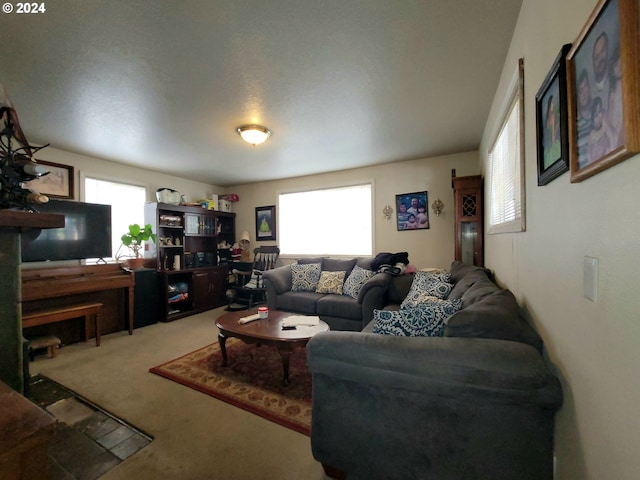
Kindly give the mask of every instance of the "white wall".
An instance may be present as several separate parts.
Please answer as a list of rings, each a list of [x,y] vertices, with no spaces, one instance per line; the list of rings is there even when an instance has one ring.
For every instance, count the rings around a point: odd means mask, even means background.
[[[485,243],[486,265],[495,271],[497,280],[513,290],[537,329],[544,338],[550,362],[561,378],[565,400],[556,420],[557,479],[599,480],[604,479],[628,480],[637,479],[640,471],[640,377],[638,370],[640,362],[640,271],[638,258],[640,251],[640,223],[636,206],[637,187],[640,176],[640,156],[636,156],[580,183],[570,185],[568,172],[542,188],[537,186],[535,127],[535,96],[562,45],[574,41],[595,5],[595,0],[524,0],[521,12],[480,149],[482,169],[486,170],[486,150],[499,121],[499,110],[507,84],[519,57],[524,57],[525,81],[526,193],[527,232],[515,234],[487,235]],[[596,304],[583,297],[583,260],[586,255],[599,258],[598,298]]]
[[[276,242],[255,242],[255,207],[277,205],[278,193],[332,186],[363,181],[374,181],[374,253],[408,251],[411,264],[417,267],[437,267],[448,268],[453,260],[454,252],[454,239],[453,191],[451,187],[451,170],[456,169],[456,176],[478,175],[478,153],[474,151],[425,159],[399,162],[338,172],[242,185],[225,188],[201,183],[118,163],[47,147],[36,154],[38,159],[74,166],[75,170],[75,200],[81,200],[81,175],[126,182],[147,187],[148,201],[155,201],[156,188],[169,187],[185,194],[191,202],[200,199],[211,193],[237,193],[241,200],[234,203],[233,210],[236,214],[236,231],[238,239],[242,230],[248,230],[252,240],[252,247],[278,243]],[[382,210],[387,203],[395,209],[395,194],[428,190],[429,205],[438,197],[445,203],[444,211],[439,217],[435,216],[429,206],[430,230],[398,231],[393,217],[389,222],[383,218]],[[284,258],[285,263],[292,260]]]
[[[374,181],[374,253],[408,251],[410,263],[419,268],[428,266],[448,268],[453,260],[454,253],[453,192],[451,186],[451,169],[455,169],[458,176],[478,174],[478,160],[477,151],[418,160],[393,163],[345,171],[230,187],[226,190],[239,194],[240,201],[234,203],[234,210],[237,214],[236,232],[246,230],[250,233],[253,248],[260,245],[277,244],[278,242],[255,242],[255,207],[277,205],[278,193],[313,189],[370,180]],[[428,190],[430,229],[413,231],[397,231],[393,216],[389,222],[383,218],[382,210],[387,203],[395,209],[395,194]],[[433,214],[430,206],[438,196],[445,204],[444,212],[438,217]],[[344,212],[336,212],[336,215],[355,214],[353,208],[347,207]],[[290,259],[283,258],[283,263],[287,263]]]
[[[177,177],[101,159],[73,153],[53,148],[47,147],[35,154],[36,159],[49,161],[74,167],[75,179],[75,200],[82,200],[81,191],[83,187],[80,180],[82,175],[91,176],[102,179],[134,184],[140,186],[147,187],[147,201],[156,201],[155,193],[158,188],[171,188],[185,194],[190,202],[206,198],[206,194],[224,192],[224,188],[218,186],[201,183]]]

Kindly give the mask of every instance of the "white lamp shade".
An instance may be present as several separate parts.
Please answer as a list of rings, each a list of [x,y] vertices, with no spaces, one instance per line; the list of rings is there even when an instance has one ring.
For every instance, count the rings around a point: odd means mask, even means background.
[[[240,236],[240,241],[245,241],[250,242],[250,237],[248,231],[243,231]]]

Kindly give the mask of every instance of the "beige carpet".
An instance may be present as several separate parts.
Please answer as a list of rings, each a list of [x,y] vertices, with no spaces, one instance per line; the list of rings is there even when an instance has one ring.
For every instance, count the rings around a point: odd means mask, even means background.
[[[216,318],[223,313],[222,308],[169,323],[161,323],[135,330],[133,337],[124,332],[102,336],[102,346],[96,347],[92,342],[75,344],[62,348],[54,360],[41,355],[30,365],[32,374],[41,373],[66,386],[153,436],[151,444],[101,477],[105,480],[122,479],[212,479],[327,480],[320,464],[313,459],[308,437],[204,394],[150,373],[149,368],[178,357],[210,344],[217,339]]]

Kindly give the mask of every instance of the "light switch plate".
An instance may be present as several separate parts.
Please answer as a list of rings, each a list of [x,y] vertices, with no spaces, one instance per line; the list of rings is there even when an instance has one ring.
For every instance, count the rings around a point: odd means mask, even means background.
[[[583,293],[585,298],[595,303],[597,301],[598,285],[598,258],[594,257],[586,256],[584,257],[583,280]]]

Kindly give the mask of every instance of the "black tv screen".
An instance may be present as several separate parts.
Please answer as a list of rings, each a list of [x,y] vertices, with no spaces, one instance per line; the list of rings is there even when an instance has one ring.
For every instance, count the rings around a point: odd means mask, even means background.
[[[37,212],[65,215],[65,227],[54,229],[41,229],[38,235],[38,230],[22,233],[22,262],[53,261],[111,257],[112,253],[111,224],[111,205],[105,205],[71,201],[55,200],[51,199],[48,203],[36,206]]]

